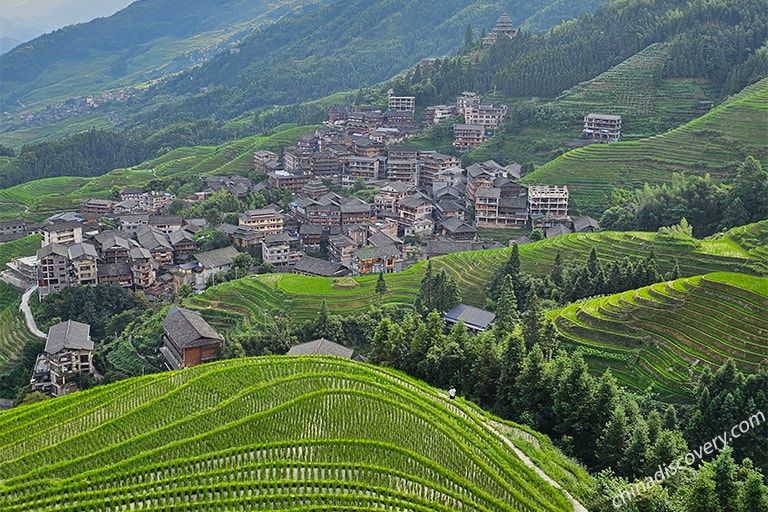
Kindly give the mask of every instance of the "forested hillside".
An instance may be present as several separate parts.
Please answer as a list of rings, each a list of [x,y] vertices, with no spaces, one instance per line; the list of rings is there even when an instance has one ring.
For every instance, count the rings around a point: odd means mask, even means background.
[[[21,103],[28,106],[50,103],[57,99],[99,93],[111,89],[138,84],[197,64],[236,43],[261,26],[273,22],[281,17],[312,9],[331,0],[282,0],[275,2],[230,0],[218,1],[215,5],[203,0],[185,0],[183,10],[173,0],[147,0],[134,3],[111,17],[96,19],[88,23],[68,26],[25,43],[0,58],[0,74],[3,78],[3,87],[0,96],[2,111],[17,111]]]
[[[768,36],[768,12],[761,0],[711,1],[707,0],[650,2],[642,0],[629,0],[608,3],[596,11],[559,25],[544,35],[523,35],[494,45],[481,57],[474,59],[452,59],[430,72],[420,72],[422,94],[432,92],[442,99],[454,97],[463,90],[491,91],[502,97],[551,97],[620,63],[654,43],[666,42],[673,46],[659,78],[680,77],[702,77],[717,83],[722,95],[731,94],[768,74],[768,62],[764,45]]]

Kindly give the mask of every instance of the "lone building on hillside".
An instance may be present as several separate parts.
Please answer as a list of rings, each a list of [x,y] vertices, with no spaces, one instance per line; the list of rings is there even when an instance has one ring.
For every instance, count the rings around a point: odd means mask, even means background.
[[[483,37],[481,41],[482,45],[492,45],[501,37],[507,37],[511,38],[516,36],[517,32],[509,15],[504,12],[498,19],[496,24],[489,34]]]
[[[595,140],[603,142],[614,142],[619,140],[621,135],[622,118],[618,115],[614,115],[595,113],[591,113],[585,117],[584,122],[583,133],[586,139]]]
[[[166,364],[169,369],[181,369],[212,361],[217,359],[223,347],[224,341],[223,337],[206,322],[198,312],[173,306],[169,311],[162,323],[164,334],[163,345],[160,350],[166,360]]]
[[[90,374],[92,370],[91,357],[94,345],[90,337],[90,325],[69,320],[51,326],[46,337],[45,354],[48,360],[50,375],[50,392],[53,397],[63,396],[79,389],[75,378],[83,374]]]

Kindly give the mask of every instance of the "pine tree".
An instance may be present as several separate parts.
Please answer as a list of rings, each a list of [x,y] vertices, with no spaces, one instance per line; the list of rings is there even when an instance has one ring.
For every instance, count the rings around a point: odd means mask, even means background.
[[[512,278],[510,275],[505,275],[499,298],[496,305],[496,310],[495,329],[497,333],[497,338],[501,339],[506,335],[512,332],[519,321],[519,317],[516,298]]]
[[[387,286],[386,282],[384,278],[383,272],[379,272],[377,282],[375,288],[375,292],[380,296],[380,300],[382,300],[384,295],[387,290]]]
[[[533,293],[528,302],[528,308],[522,318],[522,335],[528,352],[535,346],[540,345],[541,339],[543,320],[543,313],[540,306],[538,297]]]

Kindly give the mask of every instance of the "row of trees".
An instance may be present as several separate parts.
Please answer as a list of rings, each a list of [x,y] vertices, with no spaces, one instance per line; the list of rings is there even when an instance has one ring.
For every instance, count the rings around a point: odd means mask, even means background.
[[[677,224],[684,217],[693,228],[692,235],[699,238],[733,227],[755,222],[768,218],[768,171],[762,168],[761,162],[750,155],[739,167],[731,185],[718,184],[710,175],[703,176],[674,174],[671,184],[653,185],[646,184],[643,188],[634,191],[616,190],[612,193],[612,206],[605,211],[600,220],[601,228],[611,230],[631,230],[656,231],[661,227]]]

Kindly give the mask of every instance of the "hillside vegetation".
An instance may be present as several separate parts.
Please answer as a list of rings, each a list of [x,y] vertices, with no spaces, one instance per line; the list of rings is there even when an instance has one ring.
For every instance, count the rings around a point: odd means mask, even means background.
[[[525,449],[532,458],[545,460],[550,475],[576,496],[589,497],[591,482],[586,472],[557,453],[545,437],[513,425],[494,422],[462,400],[450,401],[444,395],[414,380],[372,366],[336,358],[279,356],[265,358],[230,360],[183,370],[130,379],[84,392],[0,413],[0,508],[6,511],[57,510],[65,511],[141,509],[210,510],[237,506],[241,510],[350,510],[375,509],[427,511],[475,510],[493,512],[527,510],[562,512],[574,508],[563,492],[543,480],[514,453]]]
[[[153,0],[134,3],[110,17],[96,19],[88,23],[68,26],[20,45],[0,58],[0,73],[3,77],[3,88],[0,99],[4,111],[16,111],[20,102],[29,107],[45,105],[62,99],[95,94],[114,89],[140,84],[193,66],[236,44],[254,31],[302,8],[310,8],[330,0],[282,0],[274,2],[228,0],[217,2],[215,10],[207,1],[189,0],[181,11],[174,2],[166,0]]]
[[[679,398],[690,393],[704,367],[714,371],[730,358],[744,371],[752,373],[768,368],[768,284],[768,278],[759,278],[733,273],[713,273],[705,275],[665,282],[611,296],[597,298],[569,306],[555,313],[554,320],[560,334],[573,345],[586,349],[586,356],[592,368],[609,368],[620,381],[638,390],[651,389],[664,400]]]
[[[269,136],[253,136],[217,146],[199,146],[179,148],[130,168],[119,168],[94,178],[61,176],[36,180],[0,190],[0,220],[8,220],[22,216],[28,219],[39,220],[61,211],[76,209],[80,200],[87,197],[110,198],[114,196],[115,191],[127,186],[145,186],[152,182],[158,186],[177,190],[180,185],[194,177],[215,174],[247,174],[253,168],[253,151],[260,149],[278,150],[293,143],[302,135],[312,131],[315,127],[292,127]]]
[[[738,228],[718,237],[701,241],[699,248],[694,244],[665,239],[653,233],[633,232],[609,232],[570,234],[520,246],[521,270],[540,276],[549,274],[558,250],[564,261],[586,262],[592,247],[596,248],[599,260],[604,264],[629,258],[641,261],[653,249],[661,274],[669,273],[677,262],[682,276],[692,276],[721,271],[760,275],[768,274],[768,221],[745,228]],[[330,311],[339,314],[349,314],[379,302],[413,304],[426,266],[422,261],[400,273],[386,275],[387,291],[381,300],[375,291],[377,276],[354,277],[355,288],[336,286],[333,279],[289,274],[272,274],[249,277],[217,285],[187,300],[186,305],[201,309],[208,320],[229,327],[241,321],[254,324],[263,322],[265,309],[269,315],[289,313],[299,322],[315,317],[321,300],[325,300]],[[493,249],[482,251],[461,252],[430,259],[437,270],[443,268],[457,281],[463,302],[480,307],[486,307],[487,287],[495,271],[509,257],[510,249]]]
[[[681,172],[702,175],[709,174],[714,178],[728,182],[740,164],[749,155],[764,160],[768,159],[768,130],[758,128],[768,126],[768,79],[764,79],[734,96],[702,117],[666,133],[636,141],[597,144],[571,151],[544,165],[524,178],[525,183],[569,185],[572,210],[599,215],[609,204],[610,191],[614,188],[635,188],[647,183],[670,183],[674,172]]]
[[[18,290],[0,280],[0,375],[5,375],[21,355],[26,344],[37,339],[27,329],[23,315],[19,312],[19,306],[22,294]],[[22,239],[0,244],[0,268],[4,269],[7,262],[16,257],[23,256],[32,256],[40,246],[40,235],[34,235]]]

